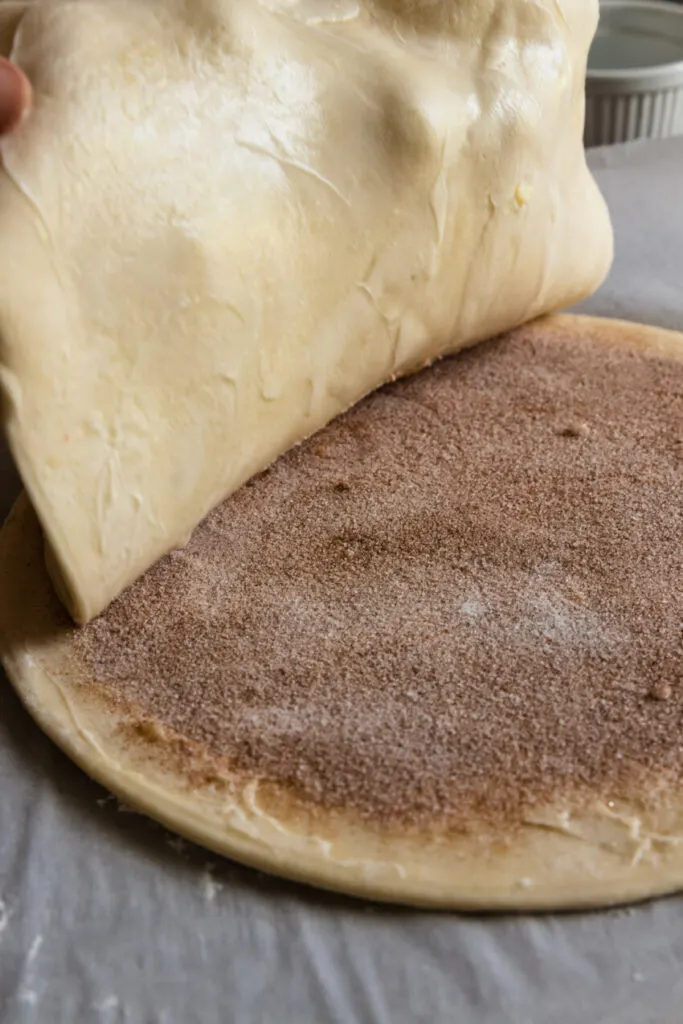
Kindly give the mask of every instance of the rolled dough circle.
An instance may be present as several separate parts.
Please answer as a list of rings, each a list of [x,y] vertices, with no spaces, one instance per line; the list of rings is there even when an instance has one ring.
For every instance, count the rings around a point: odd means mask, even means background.
[[[0,536],[0,631],[3,661],[12,684],[37,724],[84,770],[126,802],[197,843],[256,868],[321,887],[375,899],[442,908],[501,910],[590,907],[631,901],[683,888],[683,794],[670,775],[607,798],[604,792],[578,796],[570,790],[524,814],[523,820],[451,828],[435,820],[420,824],[374,819],[353,807],[325,806],[258,771],[227,767],[194,737],[179,735],[154,716],[134,714],[83,657],[73,628],[52,591],[44,564],[43,539],[35,516],[24,495],[17,503]],[[683,358],[683,335],[610,321],[560,316],[525,328],[527,340],[553,333],[564,340],[575,338],[653,352],[667,360]],[[683,747],[671,753],[671,769],[682,769]],[[680,704],[672,701],[671,714],[680,714]]]

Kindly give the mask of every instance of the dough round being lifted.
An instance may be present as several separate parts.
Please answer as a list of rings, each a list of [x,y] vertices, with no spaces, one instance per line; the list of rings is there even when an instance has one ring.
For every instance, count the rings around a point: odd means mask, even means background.
[[[585,64],[598,13],[598,0],[206,0],[36,0],[23,6],[0,4],[0,45],[12,29],[12,56],[34,82],[35,107],[19,131],[0,143],[0,392],[11,450],[47,538],[51,572],[74,619],[87,622],[162,555],[184,542],[209,510],[282,453],[380,385],[456,349],[572,303],[598,286],[611,260],[611,235],[607,211],[586,166],[582,138]]]
[[[459,908],[551,908],[599,905],[641,898],[683,886],[683,683],[680,658],[683,336],[650,328],[566,316],[535,323],[379,391],[227,500],[197,530],[188,547],[163,559],[94,622],[79,630],[71,626],[46,577],[38,521],[23,497],[0,537],[0,629],[5,667],[22,699],[41,727],[82,767],[125,800],[186,836],[247,864],[317,885],[386,900]]]

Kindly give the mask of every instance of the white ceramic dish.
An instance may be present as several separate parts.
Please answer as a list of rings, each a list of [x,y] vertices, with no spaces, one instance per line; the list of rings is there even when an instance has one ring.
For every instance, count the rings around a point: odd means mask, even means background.
[[[589,56],[587,80],[585,142],[587,146],[624,142],[639,138],[662,138],[683,133],[683,4],[650,0],[602,0],[600,25]]]

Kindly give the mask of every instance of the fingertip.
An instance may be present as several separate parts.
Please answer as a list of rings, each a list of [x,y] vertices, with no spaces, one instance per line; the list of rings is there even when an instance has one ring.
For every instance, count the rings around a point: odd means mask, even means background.
[[[4,135],[16,128],[32,105],[32,90],[30,82],[23,71],[4,57],[0,57],[0,135]]]

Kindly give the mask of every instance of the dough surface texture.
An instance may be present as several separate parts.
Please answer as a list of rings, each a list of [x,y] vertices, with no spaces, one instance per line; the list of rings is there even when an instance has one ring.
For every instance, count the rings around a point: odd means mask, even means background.
[[[37,520],[24,496],[0,536],[0,645],[8,675],[36,722],[81,766],[125,801],[199,843],[264,870],[353,894],[436,907],[550,909],[618,903],[683,888],[683,678],[681,674],[681,495],[683,491],[683,336],[645,327],[561,316],[539,321],[378,391],[231,496],[199,526],[187,548],[163,558],[90,625],[75,628],[49,585]]]
[[[44,531],[50,572],[73,618],[87,623],[162,555],[186,543],[194,527],[212,508],[284,452],[382,384],[462,347],[582,298],[601,282],[611,260],[611,233],[607,211],[585,164],[582,142],[584,70],[598,11],[597,0],[467,0],[458,3],[355,0],[38,0],[0,7],[0,42],[35,84],[35,108],[20,130],[0,144],[0,383],[5,427],[16,463]]]

